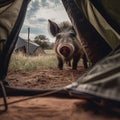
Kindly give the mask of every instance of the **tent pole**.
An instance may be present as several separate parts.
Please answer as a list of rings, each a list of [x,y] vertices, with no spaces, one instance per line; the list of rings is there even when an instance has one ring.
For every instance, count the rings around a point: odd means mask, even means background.
[[[29,39],[30,33],[30,28],[28,26],[28,42],[27,51],[27,55],[29,55],[29,47],[30,37]]]

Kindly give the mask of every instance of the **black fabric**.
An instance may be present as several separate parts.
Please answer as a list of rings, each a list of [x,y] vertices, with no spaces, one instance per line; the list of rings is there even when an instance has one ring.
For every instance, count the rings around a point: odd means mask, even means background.
[[[1,0],[0,3],[0,7],[4,6],[10,3],[11,2],[16,1],[14,0]]]

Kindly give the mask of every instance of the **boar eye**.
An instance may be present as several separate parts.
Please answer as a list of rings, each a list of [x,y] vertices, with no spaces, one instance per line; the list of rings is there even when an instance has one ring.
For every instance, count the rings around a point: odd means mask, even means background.
[[[56,37],[56,40],[61,38],[61,35],[59,33]]]
[[[58,42],[60,40],[61,36],[59,33],[56,37],[56,42]]]
[[[70,33],[70,37],[72,38],[76,37],[75,33]]]

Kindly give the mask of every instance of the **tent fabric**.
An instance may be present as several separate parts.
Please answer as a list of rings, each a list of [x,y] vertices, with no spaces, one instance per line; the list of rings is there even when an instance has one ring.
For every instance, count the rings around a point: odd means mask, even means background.
[[[2,6],[8,4],[14,0],[1,0],[0,2],[0,6]]]
[[[10,34],[14,26],[19,14],[18,14],[21,8],[21,7],[23,0],[15,0],[14,2],[10,2],[10,3],[6,5],[6,3],[4,6],[0,7],[0,51],[1,53],[2,49],[8,38],[8,37]]]
[[[69,90],[74,94],[76,94],[80,95],[81,92],[96,96],[96,97],[100,96],[99,97],[108,99],[120,102],[120,47],[119,45],[119,49],[115,51],[111,54],[102,60],[98,63],[84,75],[78,79],[75,83],[71,85]]]
[[[81,8],[81,9],[85,16],[95,28],[98,32],[111,47],[113,49],[114,49],[118,46],[120,45],[120,37],[119,33],[116,32],[115,29],[113,29],[111,25],[106,21],[103,15],[101,15],[101,13],[96,9],[97,7],[92,4],[90,0],[84,0],[78,1],[80,0],[75,0],[77,4],[78,7]],[[118,0],[115,2],[112,0],[111,1],[110,3],[112,4],[113,3],[117,3],[117,5],[118,3],[117,8],[118,6],[120,2],[119,0]],[[106,3],[102,5],[106,6],[111,4],[106,4],[110,2],[105,2]],[[105,7],[106,9],[110,11],[111,9],[110,10],[111,6],[110,8]],[[116,19],[118,15],[119,17],[119,14],[114,15],[116,16]],[[104,3],[103,0],[102,3]],[[117,13],[116,11],[115,13]],[[120,11],[119,12],[120,14]]]
[[[100,33],[96,28],[93,24],[95,23],[90,22],[85,14],[85,13],[89,14],[89,12],[85,6],[86,5],[82,5],[82,9],[79,5],[79,8],[77,7],[79,4],[72,0],[62,0],[64,6],[77,32],[78,37],[84,49],[89,60],[94,66],[87,72],[74,83],[71,85],[66,87],[65,89],[67,89],[70,93],[79,95],[81,92],[85,93],[99,97],[108,99],[120,102],[120,93],[119,95],[120,87],[120,56],[120,48],[119,48],[113,52],[109,55],[108,55],[112,50],[113,49],[119,45],[117,38],[113,38],[118,42],[113,43],[116,45],[112,46],[112,45],[109,41],[102,36],[100,35],[104,33]],[[10,57],[13,50],[17,41],[19,32],[24,19],[25,14],[27,6],[29,0],[15,0],[4,6],[2,6],[0,10],[0,42],[3,41],[5,42],[1,51],[0,58],[0,80],[4,80],[6,76]],[[111,32],[114,31],[112,27],[110,32],[108,33],[107,37],[111,36]],[[80,4],[85,2],[82,1],[84,0],[79,0]],[[113,34],[118,36],[118,34],[114,32],[115,33]],[[90,0],[89,2],[88,1],[89,5],[91,4]],[[82,11],[84,8],[85,12]],[[105,24],[107,21],[103,23]],[[96,15],[98,12],[97,10]],[[97,21],[96,24],[98,23]]]
[[[72,0],[62,0],[64,6],[73,25],[77,33],[79,39],[88,59],[90,64],[93,65],[100,60],[110,53],[112,50],[111,46],[107,43],[104,39],[97,31],[94,27],[86,18],[84,14],[81,9],[77,7],[76,2]],[[80,0],[81,3],[84,0]]]
[[[120,5],[120,1],[119,0],[113,1],[115,0],[108,0],[110,1],[106,0],[93,0],[91,1],[94,5],[99,11],[111,26],[120,34],[120,15],[119,17],[120,12],[119,5]]]
[[[20,37],[19,37],[16,44],[15,49],[15,51],[20,48],[23,47],[25,47],[27,51],[28,45],[28,41]],[[29,43],[29,55],[33,55],[36,49],[38,49],[38,48],[42,50],[40,51],[43,51],[39,45],[31,41]]]
[[[7,74],[9,63],[11,56],[12,53],[14,49],[18,36],[19,33],[22,26],[25,15],[27,8],[27,6],[30,0],[2,0],[4,1],[0,2],[0,47],[1,45],[0,52],[0,80],[6,84],[6,82],[4,82]]]
[[[118,32],[112,28],[112,27],[96,8],[91,2],[90,0],[74,0],[76,1],[69,0],[65,0],[67,1],[62,0],[62,1],[71,20],[80,38],[81,42],[87,53],[88,57],[93,63],[96,57],[100,59],[95,61],[96,63],[93,67],[75,82],[71,85],[67,87],[69,92],[73,94],[73,95],[78,94],[76,95],[81,96],[81,93],[85,93],[90,95],[92,96],[104,98],[106,99],[120,102],[120,74],[120,48],[113,52],[109,55],[110,52],[105,52],[109,50],[106,49],[109,45],[112,50],[113,50],[120,45],[120,37]],[[105,41],[105,43],[100,43],[101,41]],[[108,46],[104,46],[107,42]],[[99,35],[103,37],[101,39]],[[100,55],[100,51],[102,52]],[[95,35],[98,34],[98,36]],[[103,56],[101,57],[98,56]]]

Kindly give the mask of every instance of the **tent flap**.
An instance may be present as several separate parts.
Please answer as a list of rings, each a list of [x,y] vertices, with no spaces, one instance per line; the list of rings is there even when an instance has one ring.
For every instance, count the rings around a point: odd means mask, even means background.
[[[1,5],[0,8],[0,48],[1,46],[0,51],[0,80],[4,80],[7,74],[7,72],[11,55],[14,49],[18,36],[19,33],[23,23],[25,15],[27,8],[27,6],[30,0],[12,0],[6,1],[8,0],[3,0],[2,4],[1,2],[0,5]]]
[[[19,10],[20,11],[23,0],[17,0],[13,2],[10,2],[10,3],[6,5],[6,3],[4,6],[0,7],[0,53],[2,50],[3,46],[6,42],[8,38],[8,37],[10,34],[15,24],[19,14]]]
[[[79,78],[77,82],[70,86],[70,91],[74,94],[78,94],[78,96],[81,92],[85,93],[98,97],[98,96],[105,99],[109,99],[111,100],[118,101],[120,102],[120,70],[120,46],[119,49],[102,60],[98,63],[90,70],[83,76]]]

